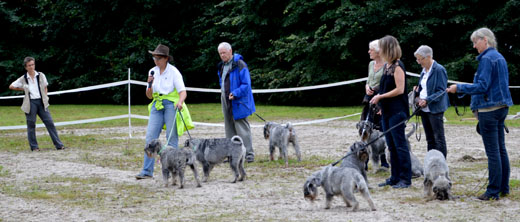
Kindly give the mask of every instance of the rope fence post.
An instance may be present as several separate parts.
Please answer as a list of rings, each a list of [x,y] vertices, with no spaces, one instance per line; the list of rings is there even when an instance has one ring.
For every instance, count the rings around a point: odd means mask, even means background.
[[[131,70],[132,69],[128,68],[128,114],[129,132],[129,138],[132,138],[132,134],[131,133],[132,129],[131,122],[131,78],[130,73],[131,75]]]

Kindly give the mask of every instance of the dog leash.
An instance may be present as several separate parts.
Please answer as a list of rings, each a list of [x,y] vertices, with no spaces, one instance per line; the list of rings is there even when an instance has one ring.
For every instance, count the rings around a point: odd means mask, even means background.
[[[401,125],[407,122],[414,116],[422,109],[421,107],[417,107],[410,116],[406,119],[399,123],[398,123],[382,133],[382,134],[365,144],[364,143],[365,148],[369,145],[375,142],[379,139],[384,136],[392,130]],[[339,160],[333,163],[332,165],[334,166],[336,165],[349,155],[350,154],[347,154]],[[436,96],[433,100],[434,100],[443,95],[446,93],[447,93],[447,91],[443,91],[443,92]]]
[[[236,101],[240,104],[241,104],[247,108],[248,110],[252,112],[252,110],[250,108],[240,101]],[[263,121],[266,122],[267,122],[267,121],[255,112],[252,113],[254,114]]]
[[[187,124],[186,124],[180,109],[178,109],[178,113],[180,114],[181,120],[182,120],[185,127],[186,131],[187,132],[190,139],[191,140],[192,138],[190,134],[188,129]]]
[[[384,136],[392,130],[401,125],[405,123],[414,116],[416,115],[421,108],[419,107],[417,108],[416,108],[410,117],[398,123],[382,133],[382,134],[372,140],[367,143],[363,144],[363,145],[365,148],[369,146],[371,144],[375,142],[379,139]],[[346,155],[339,160],[333,163],[332,165],[334,166],[336,165],[348,156],[350,153]]]
[[[167,143],[164,145],[162,147],[158,153],[160,155],[163,150],[167,147],[171,138],[173,132],[173,128],[171,128],[170,133],[167,139]],[[176,127],[175,124],[176,117],[177,115],[177,111],[176,113],[177,108],[175,106],[174,110],[175,108],[175,113],[172,125],[172,127]]]

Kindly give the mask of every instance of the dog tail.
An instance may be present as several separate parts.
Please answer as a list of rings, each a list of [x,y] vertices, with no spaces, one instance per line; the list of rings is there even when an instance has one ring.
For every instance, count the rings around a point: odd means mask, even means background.
[[[293,130],[293,126],[291,122],[286,123],[286,126],[285,126],[292,134]]]
[[[232,137],[231,140],[233,143],[241,145],[243,144],[243,141],[241,137],[237,135],[236,135]]]

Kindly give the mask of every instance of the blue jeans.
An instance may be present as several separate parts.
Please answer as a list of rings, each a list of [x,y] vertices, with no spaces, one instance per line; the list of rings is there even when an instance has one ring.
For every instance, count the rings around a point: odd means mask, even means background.
[[[427,150],[429,151],[435,149],[441,152],[447,160],[447,150],[443,122],[443,116],[444,112],[433,114],[429,112],[422,112],[421,110],[420,114],[424,129],[426,137],[427,143]]]
[[[169,145],[173,147],[178,148],[178,138],[176,125],[175,118],[175,114],[176,110],[174,106],[174,103],[168,100],[164,100],[162,101],[164,108],[160,110],[156,110],[155,103],[152,106],[150,113],[147,129],[145,142],[147,144],[153,140],[158,139],[163,127],[166,123],[166,139]],[[140,174],[145,175],[153,176],[155,158],[149,158],[145,152],[144,157],[143,168]]]
[[[381,120],[383,131],[385,131],[398,124],[401,124],[388,133],[384,135],[387,143],[390,154],[391,174],[390,181],[392,184],[396,184],[400,181],[402,181],[409,186],[411,183],[411,178],[412,174],[411,169],[411,162],[409,150],[407,143],[405,132],[405,128],[406,126],[402,121],[406,120],[406,114],[403,112],[399,112],[399,113],[383,115]]]
[[[489,183],[487,187],[486,195],[489,196],[498,198],[499,193],[505,194],[509,194],[510,165],[507,152],[505,145],[504,130],[504,121],[510,108],[506,107],[490,112],[478,112],[479,125],[487,157],[488,159]]]

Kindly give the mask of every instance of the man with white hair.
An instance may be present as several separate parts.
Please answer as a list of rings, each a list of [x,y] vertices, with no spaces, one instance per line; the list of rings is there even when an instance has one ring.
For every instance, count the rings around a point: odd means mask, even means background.
[[[221,42],[218,47],[218,52],[222,61],[218,64],[218,69],[219,83],[221,87],[221,101],[224,118],[226,138],[230,138],[236,135],[240,136],[242,139],[246,148],[246,158],[247,162],[254,162],[254,151],[252,145],[252,139],[250,126],[247,117],[256,111],[252,91],[250,74],[247,65],[240,54],[233,54],[232,49],[230,44],[226,42]]]
[[[426,45],[421,45],[414,54],[417,62],[423,68],[420,77],[418,86],[414,87],[414,90],[419,94],[417,104],[422,108],[419,114],[421,117],[426,137],[428,151],[434,149],[438,150],[443,154],[446,159],[447,155],[447,150],[443,122],[444,112],[446,111],[449,105],[449,99],[446,93],[445,93],[447,85],[447,72],[444,67],[433,60],[433,53],[432,48]]]

